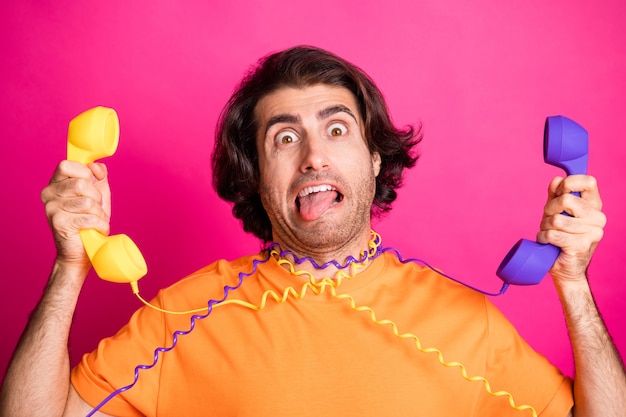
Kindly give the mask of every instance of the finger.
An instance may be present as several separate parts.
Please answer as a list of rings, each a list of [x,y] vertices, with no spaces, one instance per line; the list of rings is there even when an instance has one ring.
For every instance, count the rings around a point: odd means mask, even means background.
[[[77,214],[62,210],[55,210],[48,215],[50,225],[53,230],[54,234],[66,240],[70,239],[77,234],[77,232],[81,230],[92,229],[96,230],[104,235],[108,235],[110,231],[109,222],[99,216],[89,213],[83,213]]]
[[[58,182],[70,178],[82,178],[87,180],[91,180],[94,174],[87,166],[81,163],[73,161],[68,160],[64,160],[59,163],[56,168],[51,178],[50,183]]]
[[[600,215],[592,222],[583,221],[567,216],[559,215],[552,218],[542,220],[541,228],[537,235],[537,241],[540,243],[555,243],[551,236],[556,235],[570,235],[575,239],[593,241],[602,237],[605,223],[604,215]],[[565,237],[561,237],[557,240],[563,241]]]
[[[539,231],[556,230],[574,234],[579,234],[588,232],[590,228],[604,228],[606,224],[606,216],[604,213],[595,211],[582,218],[573,217],[561,214],[557,214],[552,216],[544,216],[541,221]]]
[[[587,175],[571,175],[559,182],[555,190],[555,195],[558,196],[576,192],[580,193],[580,197],[590,205],[596,209],[601,210],[602,204],[598,185],[595,177]]]
[[[50,200],[45,203],[46,214],[50,215],[57,211],[62,211],[71,214],[83,214],[94,215],[103,219],[108,220],[108,216],[101,204],[98,200],[85,196],[73,196],[69,197],[55,198]]]
[[[564,195],[554,200],[546,206],[546,213],[552,211],[556,213],[552,215],[545,214],[540,224],[540,230],[537,236],[538,243],[550,243],[565,249],[581,250],[586,247],[596,244],[602,239],[607,220],[605,214],[585,203],[580,205],[584,207],[580,210],[571,210],[578,216],[574,217],[561,214],[559,210],[566,207],[555,203],[562,198],[569,200],[573,198],[577,200],[583,199],[568,195]],[[555,208],[550,207],[554,205]]]
[[[62,161],[57,167],[48,186],[42,190],[41,197],[44,204],[46,215],[55,236],[68,240],[82,229],[95,229],[103,233],[107,234],[109,230],[110,208],[110,191],[108,185],[106,166],[99,163],[89,164],[89,166],[71,161]]]
[[[110,193],[108,185],[106,167],[102,164],[92,164],[88,167],[84,165],[70,161],[62,161],[58,166],[48,186],[42,190],[41,196],[41,200],[45,203],[55,198],[64,198],[76,196],[83,196],[91,198],[99,202],[106,200],[107,204],[110,200]]]
[[[87,166],[92,172],[94,176],[97,180],[102,180],[106,178],[108,173],[107,168],[105,164],[96,162],[97,163],[92,163]]]
[[[562,248],[569,245],[573,247],[597,242],[602,238],[603,230],[607,223],[606,215],[596,207],[598,205],[582,198],[566,193],[550,200],[544,208],[544,213],[540,225],[540,231],[537,236],[537,241],[541,243],[551,243]],[[566,212],[572,216],[569,216],[561,213]],[[577,239],[571,244],[570,239]]]
[[[560,186],[564,178],[559,176],[557,176],[553,178],[548,187],[548,194],[547,201],[549,201],[557,197],[562,194],[558,192]]]
[[[42,190],[41,196],[41,200],[45,203],[53,199],[58,198],[87,197],[100,202],[102,201],[102,194],[92,181],[81,178],[68,178],[50,184]]]
[[[556,216],[562,213],[566,213],[571,216],[578,218],[586,217],[592,215],[592,213],[600,212],[600,210],[596,207],[597,205],[573,194],[567,193],[554,198],[548,201],[544,207],[544,217],[549,216]]]
[[[108,217],[111,213],[111,195],[110,188],[108,180],[108,171],[106,165],[99,163],[93,163],[88,165],[88,168],[92,170],[94,177],[97,180],[94,184],[95,188],[99,191],[100,195],[100,202]]]
[[[590,249],[595,247],[602,238],[604,233],[603,228],[595,227],[590,227],[579,233],[571,233],[555,229],[543,230],[538,233],[536,239],[538,243],[545,244],[551,244],[558,247],[563,251],[567,253],[587,253]]]

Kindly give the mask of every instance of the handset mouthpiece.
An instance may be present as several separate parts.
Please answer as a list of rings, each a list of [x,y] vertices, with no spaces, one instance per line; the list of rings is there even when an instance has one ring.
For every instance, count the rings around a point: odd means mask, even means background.
[[[105,236],[93,229],[81,230],[80,234],[85,249],[94,269],[99,277],[107,281],[121,283],[128,283],[137,281],[147,273],[147,266],[143,257],[136,244],[126,234],[120,234],[109,236]]]

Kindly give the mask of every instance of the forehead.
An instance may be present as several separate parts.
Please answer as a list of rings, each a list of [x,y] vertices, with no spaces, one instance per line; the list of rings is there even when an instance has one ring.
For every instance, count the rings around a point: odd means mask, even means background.
[[[284,87],[270,93],[259,100],[255,109],[255,117],[261,130],[269,118],[284,114],[305,117],[329,106],[342,105],[350,109],[355,116],[360,118],[358,108],[354,94],[347,89],[343,87],[334,86],[322,84],[317,84],[300,88],[288,87]]]

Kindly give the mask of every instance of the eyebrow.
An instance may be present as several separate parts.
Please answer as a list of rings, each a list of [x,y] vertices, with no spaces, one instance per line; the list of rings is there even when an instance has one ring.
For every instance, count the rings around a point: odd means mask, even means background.
[[[321,110],[318,112],[317,117],[320,120],[327,118],[337,113],[344,112],[351,116],[358,125],[358,120],[354,114],[347,106],[339,104],[340,105],[334,105]]]
[[[273,125],[281,123],[301,124],[301,119],[299,116],[290,114],[280,114],[270,118],[267,123],[265,127],[265,135]]]
[[[330,106],[319,111],[316,116],[318,120],[322,120],[327,118],[333,115],[341,112],[346,113],[354,119],[358,125],[358,119],[354,114],[347,106],[339,104]],[[265,135],[273,125],[281,123],[301,124],[301,119],[298,115],[288,114],[281,114],[271,117],[267,122],[265,128]]]

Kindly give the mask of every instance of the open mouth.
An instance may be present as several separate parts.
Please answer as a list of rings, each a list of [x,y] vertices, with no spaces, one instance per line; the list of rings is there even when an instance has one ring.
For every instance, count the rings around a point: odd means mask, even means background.
[[[339,203],[343,200],[343,195],[334,187],[323,183],[322,185],[310,186],[303,189],[297,195],[295,203],[298,210],[302,217],[306,220],[314,220],[318,218],[327,210],[331,207]]]

